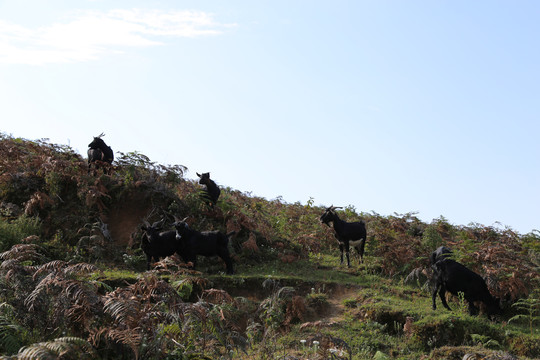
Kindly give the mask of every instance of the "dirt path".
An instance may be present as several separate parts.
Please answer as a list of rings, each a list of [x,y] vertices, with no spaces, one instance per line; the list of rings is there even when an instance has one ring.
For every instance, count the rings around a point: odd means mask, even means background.
[[[343,302],[347,299],[352,299],[356,296],[358,289],[353,287],[340,286],[327,293],[328,298],[326,306],[318,311],[313,312],[307,316],[303,325],[305,327],[321,327],[330,325],[339,322],[343,320],[343,314],[346,309],[346,307]]]
[[[336,294],[329,298],[328,302],[329,304],[329,310],[322,318],[329,322],[336,322],[340,320],[342,315],[345,310],[345,306],[343,302],[344,300],[354,298],[358,290],[359,289],[353,288],[343,288]]]

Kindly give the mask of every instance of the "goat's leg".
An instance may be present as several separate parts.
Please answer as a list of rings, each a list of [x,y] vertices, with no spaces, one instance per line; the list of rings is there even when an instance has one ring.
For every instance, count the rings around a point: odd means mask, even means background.
[[[94,176],[96,175],[96,166],[94,162],[89,162],[88,165],[88,174]]]
[[[364,239],[362,239],[360,243],[358,248],[357,249],[360,256],[360,263],[363,263],[363,259],[365,247],[366,239],[365,237]]]
[[[147,255],[147,270],[150,270],[151,268],[151,263],[152,257],[151,255]]]
[[[446,300],[446,295],[445,297],[446,291],[446,290],[444,286],[445,285],[441,286],[439,293],[441,300],[441,301],[443,305],[446,309],[451,310],[451,309],[448,304]]]
[[[477,315],[478,313],[478,308],[471,302],[469,302],[469,314],[472,315]]]
[[[439,284],[436,284],[432,293],[432,309],[435,310],[436,310],[436,297],[439,290]]]
[[[218,254],[221,259],[225,262],[227,274],[234,274],[232,260],[229,253],[228,248],[225,247],[225,248],[221,250]]]
[[[365,239],[362,239],[360,243],[353,247],[357,250],[357,252],[360,257],[360,263],[363,263],[364,248],[365,244]]]
[[[350,269],[350,247],[348,243],[347,244],[346,242],[345,247],[347,261],[347,265]]]
[[[231,274],[230,275],[234,274],[233,266],[232,261],[230,257],[228,257],[224,259],[224,260],[226,264],[227,274]]]
[[[188,267],[189,268],[194,270],[196,266],[196,255],[191,254],[191,251],[184,256],[181,256]]]
[[[344,249],[344,244],[340,242],[339,244],[340,252],[341,256],[340,254],[340,264],[343,265],[343,261]]]
[[[468,307],[469,315],[477,315],[478,313],[478,308],[476,307],[471,299],[467,299],[466,297],[466,299],[468,303]]]
[[[231,261],[229,259],[229,263],[227,265],[227,274],[232,275],[234,274],[233,266]]]

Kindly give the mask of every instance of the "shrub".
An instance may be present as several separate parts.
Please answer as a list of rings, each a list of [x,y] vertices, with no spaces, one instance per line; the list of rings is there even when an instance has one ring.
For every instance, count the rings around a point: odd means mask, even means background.
[[[469,316],[461,316],[459,317],[442,315],[435,318],[431,317],[427,317],[418,321],[413,324],[413,338],[426,350],[446,345],[455,346],[465,345],[471,339],[471,335],[476,334],[480,334],[500,344],[504,343],[504,335],[499,327],[483,319]]]
[[[22,239],[32,235],[39,235],[41,232],[41,225],[40,220],[36,217],[28,217],[24,215],[11,222],[0,218],[0,252],[6,251],[16,244],[21,242]]]
[[[435,250],[436,249],[440,246],[441,246],[443,240],[441,236],[434,225],[429,225],[424,231],[422,238],[422,243],[426,248]]]

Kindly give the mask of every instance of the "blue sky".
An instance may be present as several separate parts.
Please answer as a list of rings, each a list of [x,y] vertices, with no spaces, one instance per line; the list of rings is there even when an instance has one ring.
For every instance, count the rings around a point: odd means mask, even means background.
[[[533,1],[306,1],[297,0],[249,1],[151,1],[0,0],[0,131],[28,139],[48,138],[53,143],[68,144],[84,156],[91,138],[105,132],[104,140],[118,152],[138,151],[163,164],[182,164],[189,168],[188,178],[195,178],[195,172],[209,171],[218,184],[272,199],[282,195],[284,201],[305,203],[313,196],[316,205],[356,206],[356,210],[384,214],[415,212],[427,223],[442,215],[455,225],[474,223],[511,228],[523,234],[540,228],[540,120],[540,3]]]

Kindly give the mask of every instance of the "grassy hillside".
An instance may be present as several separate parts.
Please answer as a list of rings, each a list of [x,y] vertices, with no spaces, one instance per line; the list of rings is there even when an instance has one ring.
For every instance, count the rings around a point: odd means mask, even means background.
[[[206,205],[199,185],[185,178],[186,167],[159,165],[138,152],[119,154],[110,173],[87,174],[86,160],[70,148],[41,141],[29,141],[0,134],[0,349],[1,358],[184,359],[460,359],[468,353],[487,359],[540,358],[540,292],[539,287],[540,233],[518,234],[509,228],[503,229],[474,224],[466,226],[452,225],[442,217],[425,224],[412,213],[387,216],[362,212],[350,206],[338,213],[346,221],[365,220],[368,231],[365,261],[362,265],[352,252],[351,269],[339,265],[339,250],[332,230],[318,221],[325,208],[312,204],[288,203],[282,199],[267,200],[226,186],[215,208]],[[188,217],[189,225],[198,230],[237,231],[230,245],[235,261],[236,275],[225,275],[224,264],[217,258],[201,259],[196,272],[174,257],[155,263],[151,271],[146,271],[146,259],[140,248],[142,222],[164,220],[168,229],[176,218]],[[503,300],[504,314],[492,322],[484,315],[469,317],[463,299],[448,299],[453,311],[446,311],[439,302],[437,311],[431,310],[428,255],[441,244],[453,248],[458,260],[484,277],[492,293]]]

